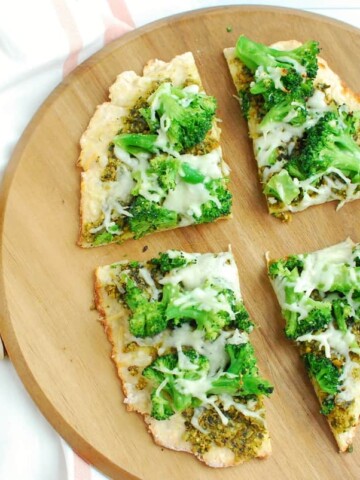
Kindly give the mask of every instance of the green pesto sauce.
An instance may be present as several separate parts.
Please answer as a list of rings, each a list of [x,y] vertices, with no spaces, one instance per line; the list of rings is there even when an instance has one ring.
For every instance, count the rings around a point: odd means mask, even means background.
[[[127,116],[123,118],[123,128],[121,129],[121,133],[150,133],[150,129],[148,124],[145,119],[142,115],[140,109],[149,107],[148,99],[152,93],[154,93],[163,81],[154,81],[148,91],[144,95],[139,97],[133,106],[131,107]]]
[[[350,428],[355,427],[357,423],[355,418],[351,411],[351,407],[353,402],[349,402],[345,404],[339,404],[341,405],[336,404],[333,410],[327,417],[327,418],[334,430],[338,433],[344,432]]]
[[[219,141],[211,136],[211,131],[209,131],[202,142],[196,145],[190,149],[188,149],[184,152],[187,154],[196,155],[204,155],[209,153],[219,146]]]
[[[117,177],[117,169],[120,164],[120,160],[118,159],[114,156],[108,156],[108,161],[106,166],[103,170],[101,176],[101,180],[102,182],[111,181],[116,181]]]
[[[356,426],[356,420],[352,412],[354,401],[338,403],[336,403],[336,394],[335,396],[335,408],[327,415],[325,415],[330,424],[337,433],[341,433],[347,430],[348,428]],[[318,342],[311,341],[313,342],[300,342],[298,343],[301,355],[308,353],[312,353],[319,354]],[[345,359],[340,356],[332,356],[331,359],[332,363],[339,368],[343,366]],[[359,368],[356,372],[356,378],[360,378],[360,357],[355,354],[351,354],[351,359],[354,361],[359,362]],[[321,404],[328,396],[327,392],[322,392],[318,387],[316,390]],[[353,333],[359,328],[356,324],[352,329]]]
[[[191,443],[193,453],[203,455],[213,446],[224,447],[228,448],[235,454],[235,461],[247,460],[255,457],[263,442],[266,432],[264,424],[253,418],[246,417],[242,414],[234,407],[230,407],[226,414],[229,419],[228,425],[224,425],[214,408],[209,408],[205,410],[199,418],[199,425],[209,433],[202,433],[191,424],[191,419],[193,415],[193,409],[186,410],[182,414],[185,418],[185,440]]]

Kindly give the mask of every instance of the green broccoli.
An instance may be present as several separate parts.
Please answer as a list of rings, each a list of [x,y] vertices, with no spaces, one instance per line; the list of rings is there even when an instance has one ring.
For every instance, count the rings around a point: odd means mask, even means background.
[[[321,413],[326,416],[328,415],[334,410],[335,406],[334,396],[333,395],[329,395],[323,399],[321,403],[321,408],[320,413]]]
[[[158,136],[154,134],[130,133],[121,133],[114,137],[113,142],[114,144],[132,155],[136,155],[143,152],[154,153],[158,153],[159,149],[156,144]]]
[[[125,287],[124,300],[130,310],[134,311],[140,305],[145,304],[150,300],[150,295],[144,290],[139,288],[134,280],[126,275],[125,280]]]
[[[321,391],[330,394],[334,395],[338,392],[340,384],[340,378],[342,371],[342,369],[335,366],[330,359],[327,358],[322,355],[316,355],[312,353],[306,353],[303,357],[307,371],[309,372],[309,375],[315,379]]]
[[[272,122],[280,122],[285,121],[291,125],[296,126],[302,125],[306,121],[307,115],[306,103],[304,98],[299,98],[292,94],[288,94],[283,100],[273,106],[266,114],[262,119],[260,123],[260,127],[263,127]]]
[[[234,307],[235,317],[235,325],[239,330],[244,331],[248,333],[252,331],[254,326],[253,322],[251,321],[250,316],[247,310],[242,302],[237,302]]]
[[[157,358],[154,362],[144,369],[142,373],[153,385],[152,398],[152,408],[151,415],[160,420],[168,418],[175,412],[181,412],[190,407],[200,406],[202,396],[219,395],[226,394],[234,396],[246,397],[250,395],[270,395],[274,389],[268,382],[259,377],[253,348],[249,343],[239,345],[227,344],[225,348],[229,358],[229,364],[226,370],[215,377],[210,376],[210,366],[208,358],[192,349],[184,350],[180,353],[187,358],[183,364],[178,353],[164,355]],[[186,393],[187,389],[193,382],[199,382],[197,387],[188,391],[198,392],[198,394]]]
[[[150,159],[150,167],[147,172],[151,174],[156,174],[160,187],[167,193],[175,188],[177,182],[177,178],[180,166],[180,162],[176,159],[172,157],[163,155],[160,155]]]
[[[295,49],[288,51],[277,50],[260,43],[255,42],[243,35],[239,37],[236,46],[236,55],[254,75],[254,81],[250,87],[250,93],[254,95],[263,95],[265,111],[269,111],[273,107],[283,102],[287,102],[286,97],[292,93],[292,101],[302,102],[313,94],[313,79],[315,78],[318,68],[317,56],[319,52],[319,47],[317,42],[309,41]],[[298,122],[302,120],[304,116],[303,112],[298,111]],[[275,84],[273,72],[281,73]]]
[[[160,229],[168,229],[177,226],[178,222],[178,216],[177,212],[163,208],[156,203],[146,199],[141,196],[137,196],[129,209],[130,216],[129,219],[129,225],[130,231],[134,233],[134,238],[138,239],[147,234]]]
[[[360,147],[353,138],[351,134],[351,128],[346,124],[342,115],[336,112],[327,112],[315,125],[306,131],[301,141],[301,144],[297,152],[290,160],[285,167],[291,176],[303,180],[318,174],[324,174],[331,168],[339,170],[354,183],[360,182]]]
[[[296,339],[301,336],[312,332],[324,329],[332,320],[331,307],[331,303],[318,301],[308,298],[303,306],[310,309],[305,319],[299,320],[299,315],[296,311],[288,310],[282,312],[286,322],[285,331],[286,336],[291,339]],[[288,303],[294,303],[301,298],[301,294],[294,293],[293,287],[288,287],[285,289],[286,301]]]
[[[160,253],[159,256],[150,260],[150,263],[158,267],[161,273],[166,273],[174,269],[183,267],[193,263],[195,263],[195,259],[188,260],[181,251],[179,254],[174,256],[169,254],[168,251],[164,253]]]
[[[335,318],[337,326],[339,330],[345,333],[348,329],[347,321],[352,317],[352,309],[346,300],[342,298],[337,299],[333,300],[332,305],[333,310],[333,314]]]
[[[195,398],[190,394],[182,393],[177,385],[179,379],[183,379],[193,381],[199,380],[202,376],[207,374],[209,367],[208,359],[204,356],[199,354],[192,349],[182,351],[182,353],[191,365],[191,368],[181,368],[181,363],[178,354],[168,354],[159,357],[143,370],[142,375],[150,381],[154,387],[151,395],[152,405],[151,416],[159,420],[167,419],[176,411],[181,412],[190,407],[194,407],[199,405],[199,400]]]
[[[171,405],[170,400],[166,397],[166,393],[162,391],[158,392],[155,390],[153,390],[150,397],[152,406],[151,411],[151,416],[157,420],[165,420],[172,416],[175,412]]]
[[[317,301],[310,297],[305,300],[303,307],[307,309],[308,313],[305,319],[299,320],[299,314],[297,311],[289,309],[283,309],[283,315],[286,322],[285,333],[288,338],[295,339],[305,334],[325,328],[332,320],[332,307],[331,302],[321,301]],[[294,286],[296,281],[299,276],[299,272],[296,266],[289,273],[286,277],[289,283],[284,287],[285,295],[285,302],[289,305],[296,304],[302,299],[303,295],[301,292],[296,292]]]
[[[129,318],[129,330],[134,336],[143,338],[156,335],[165,329],[168,323],[165,317],[165,312],[166,304],[162,301],[151,300],[150,295],[146,290],[140,289],[134,280],[126,275],[124,287],[125,291],[123,296],[123,300],[131,311],[131,314]]]
[[[181,176],[182,180],[187,183],[194,184],[203,183],[205,179],[205,176],[198,170],[193,167],[188,163],[187,162],[183,162],[181,166],[181,172],[182,170]]]
[[[145,337],[154,336],[166,329],[168,323],[164,315],[165,307],[162,302],[150,301],[139,305],[133,312],[129,319],[129,327],[130,331],[134,336],[143,338]]]
[[[280,68],[285,70],[285,75],[297,73],[295,66],[300,65],[305,68],[307,77],[312,78],[316,77],[318,66],[317,56],[319,52],[319,46],[317,42],[313,41],[309,41],[292,50],[279,50],[267,46],[261,43],[254,42],[242,34],[238,40],[236,46],[236,55],[247,67],[250,71],[255,72],[258,67],[262,65],[265,69],[272,68]],[[294,78],[298,81],[299,74]]]
[[[299,273],[300,275],[304,267],[304,263],[302,257],[296,255],[292,255],[284,259],[280,259],[275,261],[271,261],[269,265],[268,270],[270,278],[274,279],[278,276],[287,276],[291,275],[291,273],[296,267],[298,275]]]
[[[183,89],[172,86],[169,82],[165,82],[149,97],[148,101],[150,105],[150,118],[154,121],[152,112],[156,112],[160,124],[166,132],[167,137],[173,148],[178,151],[184,151],[194,146],[203,141],[208,131],[211,129],[217,106],[216,98],[200,93],[196,93],[188,89]],[[149,123],[150,128],[153,128],[153,123]],[[149,118],[149,113],[145,113],[146,117]]]
[[[287,171],[283,169],[278,173],[273,174],[267,181],[263,188],[263,192],[268,196],[272,196],[286,205],[289,205],[295,198],[299,196],[300,192],[300,188],[296,184]]]
[[[165,315],[167,319],[177,325],[184,322],[191,321],[195,323],[197,329],[205,332],[205,338],[211,341],[215,340],[226,326],[240,329],[242,331],[250,332],[254,326],[243,303],[236,301],[234,293],[229,289],[224,289],[212,284],[202,286],[202,290],[210,289],[213,296],[215,289],[217,298],[220,302],[224,301],[229,305],[233,313],[233,316],[227,310],[211,311],[205,310],[198,304],[196,299],[192,300],[188,297],[189,293],[182,291],[179,285],[173,285],[167,284],[168,288],[172,291],[169,293]],[[182,301],[185,297],[185,306]]]
[[[240,344],[241,345],[228,344],[224,347],[229,356],[230,362],[225,372],[216,379],[212,381],[211,386],[207,393],[214,394],[228,394],[234,396],[263,395],[271,395],[273,388],[268,381],[263,379],[258,376],[258,369],[256,365],[256,361],[254,349],[250,343]]]
[[[250,318],[250,316],[243,302],[241,301],[237,301],[235,297],[234,291],[230,289],[223,289],[219,292],[225,296],[235,315],[235,319],[230,322],[234,327],[239,329],[240,331],[244,331],[248,333],[252,331],[254,325]]]
[[[210,200],[201,206],[201,215],[199,216],[194,215],[194,218],[197,224],[213,222],[217,218],[230,215],[231,211],[232,203],[232,195],[226,187],[226,180],[222,179],[213,179],[206,183],[205,182],[205,187],[209,190],[210,194],[215,198]]]
[[[198,330],[203,330],[205,333],[205,338],[208,340],[215,340],[219,335],[226,325],[229,325],[231,320],[229,314],[224,311],[215,312],[211,311],[202,310],[196,305],[192,305],[184,307],[176,305],[176,301],[181,294],[174,294],[167,306],[165,313],[167,320],[172,320],[176,326],[177,325],[186,321],[194,321]]]

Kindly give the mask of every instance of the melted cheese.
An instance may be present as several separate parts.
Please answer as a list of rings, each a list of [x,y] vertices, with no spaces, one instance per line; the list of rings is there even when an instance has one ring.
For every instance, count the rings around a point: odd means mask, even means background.
[[[174,189],[169,192],[164,201],[163,206],[165,208],[176,212],[183,216],[188,220],[188,224],[196,222],[193,216],[200,217],[202,213],[201,206],[202,205],[210,201],[214,201],[220,207],[219,200],[210,193],[203,183],[195,184],[191,184],[183,182],[179,182]]]
[[[204,176],[206,181],[213,179],[217,179],[223,177],[224,173],[222,167],[222,151],[220,147],[214,149],[209,153],[199,156],[188,154],[180,155],[179,160],[183,163],[188,163],[195,169],[200,171]]]
[[[177,284],[181,282],[185,289],[191,290],[201,286],[207,281],[223,287],[224,288],[229,288],[234,291],[237,300],[241,300],[240,285],[235,262],[231,252],[226,252],[215,255],[213,254],[188,254],[188,258],[196,262],[185,267],[172,270],[162,279],[160,283],[164,284],[168,283]]]
[[[181,295],[174,302],[175,305],[180,307],[180,309],[185,309],[194,306],[198,307],[200,310],[217,312],[224,311],[228,313],[231,319],[235,319],[235,314],[226,298],[223,294],[219,294],[219,291],[210,286],[198,287]]]
[[[302,125],[298,126],[291,125],[290,122],[295,114],[291,111],[284,120],[280,122],[270,122],[263,126],[259,126],[257,130],[257,136],[254,140],[254,148],[259,167],[265,167],[269,165],[269,158],[271,154],[275,149],[280,147],[291,153],[294,145],[293,140],[302,137],[306,129],[313,127],[324,114],[331,109],[326,100],[324,93],[316,89],[313,96],[308,99],[306,103],[307,113],[307,119]],[[267,177],[262,180],[266,181]]]

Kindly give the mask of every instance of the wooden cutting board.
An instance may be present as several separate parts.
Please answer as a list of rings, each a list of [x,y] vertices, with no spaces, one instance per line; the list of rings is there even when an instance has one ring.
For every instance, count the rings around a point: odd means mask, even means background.
[[[122,37],[81,65],[53,92],[31,122],[17,147],[7,173],[2,194],[1,269],[1,332],[11,358],[25,386],[48,420],[79,454],[114,479],[231,480],[240,479],[352,479],[360,477],[360,431],[352,454],[339,454],[293,344],[285,339],[279,308],[266,275],[264,255],[268,250],[273,257],[314,250],[342,241],[348,236],[360,242],[360,201],[347,205],[336,213],[334,203],[316,207],[295,215],[292,223],[284,224],[269,216],[261,191],[246,129],[222,52],[223,48],[234,45],[240,32],[264,42],[295,38],[301,41],[315,39],[321,42],[323,56],[354,90],[359,89],[360,33],[354,28],[327,18],[286,9],[244,6],[210,9],[181,15],[152,24]],[[268,422],[272,437],[273,455],[268,459],[221,471],[208,469],[190,455],[166,450],[154,445],[140,416],[126,412],[107,340],[93,308],[93,276],[95,267],[126,258],[147,259],[168,248],[199,252],[226,250],[231,243],[239,269],[245,302],[258,326],[252,335],[262,374],[273,382],[276,392],[266,401]],[[189,49],[194,53],[207,93],[217,96],[223,133],[222,140],[225,157],[232,170],[231,187],[234,198],[233,219],[212,225],[193,226],[118,245],[82,251],[77,245],[80,170],[75,166],[79,151],[78,141],[97,105],[107,99],[107,89],[120,71],[131,69],[139,73],[148,59],[157,57],[166,60]]]

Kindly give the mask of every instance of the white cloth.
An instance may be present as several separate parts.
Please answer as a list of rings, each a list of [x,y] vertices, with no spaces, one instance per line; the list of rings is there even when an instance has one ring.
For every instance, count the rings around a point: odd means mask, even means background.
[[[264,4],[306,9],[342,20],[360,28],[360,5],[358,0],[336,0],[260,1],[181,0],[177,1],[161,0],[144,1],[140,0],[1,0],[0,5],[0,122],[1,129],[0,150],[0,177],[22,132],[39,106],[59,82],[76,66],[107,43],[132,29],[162,17],[193,9],[231,4]],[[0,480],[105,480],[104,476],[81,460],[65,443],[43,417],[23,387],[10,361],[6,358],[0,364]]]

